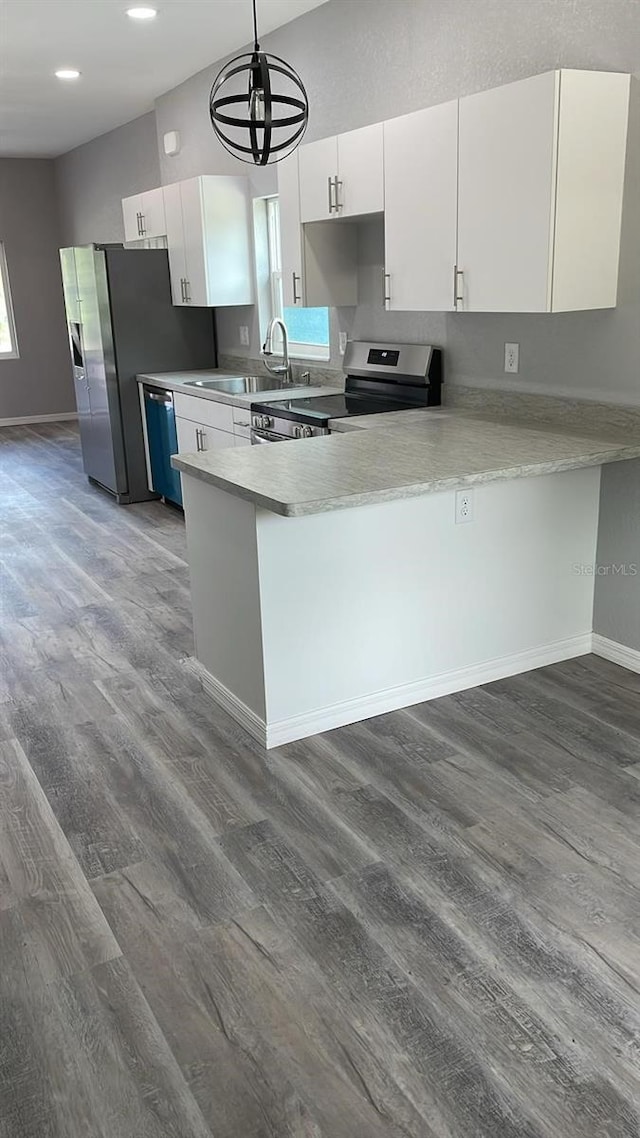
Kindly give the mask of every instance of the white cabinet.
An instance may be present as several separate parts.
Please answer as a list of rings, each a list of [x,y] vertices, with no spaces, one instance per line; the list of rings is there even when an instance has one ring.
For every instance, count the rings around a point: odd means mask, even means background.
[[[334,200],[335,180],[338,176],[338,153],[337,136],[304,145],[299,150],[300,190],[300,201],[301,219],[303,223],[328,219],[334,215]]]
[[[240,177],[202,176],[164,187],[164,200],[173,303],[180,306],[224,306],[253,304],[252,246],[247,178]]]
[[[454,270],[456,259],[458,151],[458,101],[449,102],[394,119],[384,123],[384,157],[385,303],[389,310],[414,311],[444,311],[454,309]]]
[[[303,223],[346,217],[354,217],[383,211],[384,206],[383,139],[383,124],[380,123],[302,146],[299,153],[301,219]]]
[[[125,238],[126,242],[136,241],[146,238],[155,238],[165,236],[167,231],[166,226],[163,191],[161,187],[123,199],[122,204]]]
[[[616,299],[630,76],[608,73],[564,70],[551,72],[461,99],[459,123],[458,279],[459,308],[466,311],[544,312],[616,306]]]
[[[303,306],[304,291],[303,234],[301,225],[298,150],[292,155],[277,164],[280,229],[280,237],[283,302],[285,307]]]
[[[289,158],[278,164],[278,189],[280,204],[280,234],[283,299],[285,307],[350,306],[357,304],[357,234],[353,226],[343,225],[335,227],[320,223],[302,224],[300,203],[301,149]]]
[[[176,423],[179,454],[191,454],[234,447],[236,440],[234,435],[202,423],[176,417]]]

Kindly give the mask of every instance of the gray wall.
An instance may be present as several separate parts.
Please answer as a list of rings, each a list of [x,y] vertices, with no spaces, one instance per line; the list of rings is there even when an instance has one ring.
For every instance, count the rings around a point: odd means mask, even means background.
[[[154,111],[143,116],[64,155],[55,162],[63,240],[64,245],[124,241],[121,202],[123,197],[156,187],[160,184],[160,176]]]
[[[5,243],[20,359],[0,361],[0,420],[70,412],[75,410],[59,263],[60,230],[56,201],[53,162],[46,160],[22,159],[0,159],[0,240]]]
[[[334,0],[264,38],[264,47],[288,59],[304,78],[312,106],[307,140],[354,128],[460,95],[560,66],[622,70],[640,74],[640,3],[632,0],[481,0],[368,0]],[[636,85],[631,135],[635,142],[629,168],[619,306],[613,311],[546,316],[386,314],[382,307],[382,240],[374,225],[366,228],[361,240],[362,260],[370,267],[368,288],[362,291],[369,302],[339,316],[340,324],[355,335],[414,340],[433,338],[447,349],[448,380],[518,387],[527,390],[640,402],[640,97]],[[179,129],[183,150],[176,158],[161,156],[162,179],[166,183],[199,173],[250,172],[257,193],[275,192],[275,169],[255,172],[232,159],[215,141],[208,118],[208,93],[220,61],[157,100],[156,110],[159,145],[166,130]],[[218,317],[221,350],[241,355],[238,328],[249,316],[229,309]],[[519,378],[507,380],[503,373],[504,341],[516,341],[522,346]],[[253,318],[250,356],[259,348],[257,320]]]

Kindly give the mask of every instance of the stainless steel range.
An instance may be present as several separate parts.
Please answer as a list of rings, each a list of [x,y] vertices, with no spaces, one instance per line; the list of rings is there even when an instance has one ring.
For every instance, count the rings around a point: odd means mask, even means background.
[[[441,402],[442,364],[442,350],[429,345],[399,345],[350,341],[345,352],[344,363],[346,373],[345,392],[332,395],[305,396],[263,403],[255,403],[251,405],[252,418],[251,442],[255,444],[293,440],[330,434],[329,422],[333,419],[411,409],[439,406]]]

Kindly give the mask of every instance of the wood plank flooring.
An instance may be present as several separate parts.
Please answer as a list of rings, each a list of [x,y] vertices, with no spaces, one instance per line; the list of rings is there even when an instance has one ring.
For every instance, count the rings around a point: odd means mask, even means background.
[[[83,477],[76,428],[63,424],[0,430],[0,1138],[639,1138],[640,1121],[640,676],[590,656],[388,715],[266,754],[204,694],[181,661],[193,651],[182,516],[157,503],[120,508]]]

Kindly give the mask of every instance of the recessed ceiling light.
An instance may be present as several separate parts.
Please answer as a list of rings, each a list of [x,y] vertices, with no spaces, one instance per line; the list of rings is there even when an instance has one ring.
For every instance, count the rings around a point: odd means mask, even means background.
[[[74,80],[80,77],[80,72],[75,69],[60,69],[55,72],[56,77],[62,80]]]
[[[129,9],[128,9],[126,13],[130,18],[138,20],[152,20],[157,14],[157,10],[151,7],[134,7]]]

